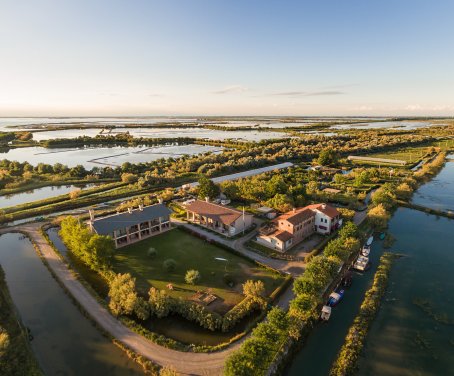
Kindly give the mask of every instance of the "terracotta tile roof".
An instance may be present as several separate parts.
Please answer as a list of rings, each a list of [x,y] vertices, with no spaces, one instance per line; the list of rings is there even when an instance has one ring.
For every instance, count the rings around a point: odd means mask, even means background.
[[[315,204],[307,206],[306,208],[313,210],[317,210],[321,212],[331,218],[333,218],[339,215],[340,215],[340,213],[337,209],[330,205],[321,203],[322,204]]]
[[[290,233],[286,231],[279,231],[275,233],[270,236],[274,237],[279,240],[283,242],[285,242],[293,238],[293,235]]]
[[[231,224],[241,217],[243,213],[241,211],[201,200],[196,200],[187,205],[186,204],[186,209],[191,212],[207,217],[220,222],[226,225],[230,225]]]
[[[305,207],[284,214],[275,219],[277,220],[275,221],[285,220],[292,224],[292,225],[296,225],[306,220],[315,215],[314,212],[306,207]]]

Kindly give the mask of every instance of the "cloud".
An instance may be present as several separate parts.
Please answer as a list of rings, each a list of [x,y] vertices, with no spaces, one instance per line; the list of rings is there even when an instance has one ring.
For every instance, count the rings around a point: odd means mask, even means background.
[[[422,106],[418,104],[410,104],[405,107],[405,110],[414,111],[419,111],[423,110]]]
[[[211,92],[214,94],[223,94],[240,93],[244,92],[248,90],[249,89],[245,87],[240,85],[231,85],[219,90]]]
[[[164,94],[155,93],[151,93],[147,95],[150,97],[162,97],[163,95]]]
[[[327,96],[342,95],[346,94],[345,92],[336,90],[321,90],[319,91],[296,91],[280,92],[269,94],[267,95],[272,96],[276,96],[295,97],[299,97],[320,96]]]

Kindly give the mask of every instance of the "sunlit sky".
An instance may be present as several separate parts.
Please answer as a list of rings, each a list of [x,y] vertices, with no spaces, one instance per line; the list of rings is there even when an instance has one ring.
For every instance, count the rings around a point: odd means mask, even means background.
[[[0,116],[197,115],[454,115],[454,0],[399,0],[362,1],[357,0],[289,1],[219,0],[28,0],[0,0]]]

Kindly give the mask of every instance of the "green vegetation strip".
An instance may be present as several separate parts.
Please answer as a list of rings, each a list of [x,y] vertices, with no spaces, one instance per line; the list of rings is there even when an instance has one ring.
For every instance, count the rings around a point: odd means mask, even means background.
[[[350,328],[336,360],[333,364],[330,372],[330,376],[349,375],[356,373],[359,356],[363,348],[368,331],[380,307],[381,300],[385,293],[392,264],[395,258],[401,257],[398,254],[386,252],[381,256],[379,266],[375,274],[373,283],[371,287],[366,293],[365,297],[358,314]]]

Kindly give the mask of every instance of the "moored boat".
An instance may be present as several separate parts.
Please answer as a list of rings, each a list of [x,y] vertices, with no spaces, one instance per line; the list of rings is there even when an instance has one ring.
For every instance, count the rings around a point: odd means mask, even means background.
[[[355,262],[353,266],[353,268],[359,271],[364,271],[368,269],[370,265],[369,258],[365,256],[359,256]]]
[[[366,244],[368,246],[370,246],[373,242],[374,238],[375,237],[371,236],[367,239]]]
[[[381,233],[379,237],[381,239],[379,240],[384,240],[386,236],[387,235],[383,232],[384,233]]]
[[[330,306],[324,305],[322,309],[322,310],[320,318],[323,321],[328,321],[331,315],[332,309]]]
[[[350,287],[352,284],[352,274],[351,272],[347,272],[345,276],[343,277],[341,281],[341,285],[344,287]]]
[[[341,289],[339,290],[337,290],[330,294],[327,305],[331,307],[333,307],[337,305],[343,297],[345,290]]]
[[[362,255],[367,257],[368,256],[369,256],[371,250],[370,246],[366,246],[366,245],[362,247],[361,253]]]

